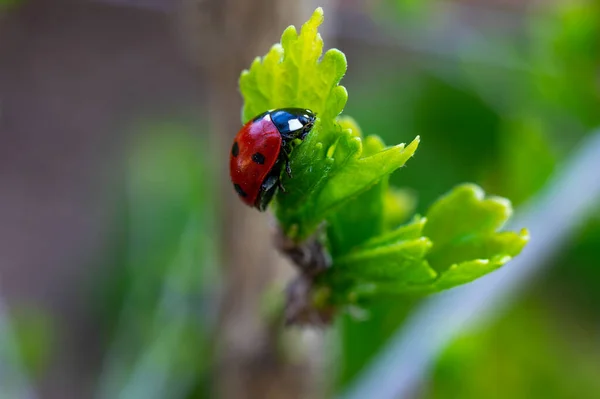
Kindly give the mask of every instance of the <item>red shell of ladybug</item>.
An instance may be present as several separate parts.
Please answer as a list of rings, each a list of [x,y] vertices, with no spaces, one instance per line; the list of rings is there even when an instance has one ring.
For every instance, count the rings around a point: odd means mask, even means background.
[[[283,165],[291,178],[291,171],[289,165],[289,154],[292,149],[292,144],[295,139],[303,140],[309,132],[315,122],[315,115],[309,110],[297,108],[287,108],[269,111],[259,115],[244,125],[237,134],[231,147],[230,162],[230,175],[235,190],[243,202],[260,210],[264,211],[276,192],[281,187],[280,178]]]

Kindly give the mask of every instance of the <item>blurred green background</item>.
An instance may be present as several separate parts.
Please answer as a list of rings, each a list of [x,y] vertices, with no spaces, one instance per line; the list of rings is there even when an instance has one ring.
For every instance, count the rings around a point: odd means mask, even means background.
[[[330,397],[354,381],[404,321],[419,300],[410,297],[375,304],[365,322],[343,315],[329,331],[279,331],[276,319],[282,288],[293,270],[273,252],[261,262],[275,265],[276,273],[250,269],[245,264],[224,265],[251,254],[258,245],[270,246],[270,235],[247,233],[249,222],[238,208],[225,171],[228,154],[219,152],[237,131],[224,131],[224,125],[239,126],[239,96],[235,91],[235,74],[280,37],[277,28],[246,52],[219,42],[221,20],[258,18],[262,4],[226,13],[233,4],[210,7],[210,1],[60,1],[55,4],[26,0],[0,3],[0,182],[0,298],[5,300],[0,339],[0,398],[21,398],[30,389],[42,398],[81,398]],[[419,153],[390,179],[407,197],[407,207],[422,213],[440,195],[462,181],[476,182],[487,192],[511,199],[516,208],[535,197],[588,134],[600,125],[600,1],[537,2],[500,0],[424,1],[401,0],[297,2],[279,1],[280,18],[282,26],[303,21],[317,5],[326,7],[325,43],[345,51],[350,66],[344,82],[350,96],[345,113],[354,117],[366,134],[378,134],[390,145],[421,135]],[[422,398],[600,398],[600,205],[587,221],[508,309],[458,337],[443,351],[413,397]],[[227,67],[212,60],[236,56],[230,75],[214,73]],[[251,390],[227,391],[228,383],[251,386]],[[260,303],[248,314],[244,302],[256,297]],[[205,34],[213,47],[199,55]],[[259,285],[242,285],[249,277],[262,279]],[[197,18],[200,29],[189,30],[189,20]],[[231,36],[243,49],[245,37]],[[264,226],[273,221],[266,215],[259,215]],[[236,269],[246,269],[242,283]]]

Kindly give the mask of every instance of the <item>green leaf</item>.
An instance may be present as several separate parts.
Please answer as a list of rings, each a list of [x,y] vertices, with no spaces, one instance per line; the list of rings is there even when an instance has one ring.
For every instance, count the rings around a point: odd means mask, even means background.
[[[383,232],[384,228],[384,212],[383,199],[388,185],[387,178],[383,178],[381,181],[368,190],[342,206],[327,219],[329,247],[331,256],[336,257],[346,254],[350,249],[359,245],[366,241],[373,236],[377,236]]]
[[[381,280],[386,281],[392,279],[417,283],[432,281],[436,274],[424,262],[424,258],[431,245],[431,241],[424,236],[416,239],[397,242],[393,244],[355,251],[334,261],[334,267],[339,274],[352,275],[362,279],[373,281]]]
[[[427,220],[428,219],[417,216],[415,216],[411,222],[401,226],[394,230],[382,235],[374,237],[365,243],[361,248],[374,248],[387,245],[390,245],[400,241],[416,239],[422,237],[422,232]]]
[[[434,244],[428,256],[428,260],[433,268],[439,271],[445,271],[453,265],[478,259],[491,259],[498,255],[512,257],[517,255],[528,241],[528,231],[523,231],[519,234],[510,232],[502,233],[496,233],[505,223],[512,214],[512,208],[510,202],[504,198],[494,197],[484,198],[484,193],[478,186],[471,184],[464,184],[456,188],[436,202],[427,213],[427,222],[423,231],[424,235],[431,239]]]
[[[337,208],[372,187],[404,164],[415,152],[419,142],[417,137],[407,148],[402,144],[387,148],[375,154],[363,157],[363,145],[361,139],[347,131],[340,135],[336,143],[329,148],[326,155],[322,146],[317,146],[316,151],[305,158],[299,156],[292,161],[292,169],[294,173],[294,190],[277,196],[278,203],[277,216],[287,234],[295,238],[301,239],[311,234],[326,217]],[[300,151],[310,148],[306,142],[297,149]],[[290,180],[284,177],[284,186]],[[295,160],[304,164],[298,166]]]
[[[249,70],[243,71],[239,82],[241,92],[244,98],[243,117],[244,122],[269,109],[288,107],[308,108],[315,112],[329,129],[345,106],[347,99],[346,88],[337,85],[346,72],[347,64],[345,55],[337,49],[328,50],[320,61],[324,44],[317,28],[323,23],[323,9],[317,8],[310,19],[304,24],[299,35],[294,26],[288,27],[283,33],[280,44],[275,44],[264,58],[256,57]]]
[[[331,256],[336,257],[345,254],[352,248],[362,243],[372,237],[381,234],[384,229],[384,200],[388,187],[388,178],[384,177],[379,182],[363,193],[344,204],[327,218],[329,247]],[[364,140],[363,155],[367,156],[378,153],[386,147],[380,138],[376,136],[369,136]],[[339,117],[338,122],[343,129],[348,129],[353,136],[362,138],[362,132],[354,120],[349,117]]]
[[[512,259],[510,256],[497,255],[490,259],[477,259],[452,265],[446,272],[442,274],[438,280],[432,285],[432,291],[440,291],[473,281],[495,270]]]
[[[419,143],[419,138],[417,138],[405,148],[404,143],[388,148],[373,155],[361,158],[361,141],[357,138],[347,139],[347,136],[342,136],[336,148],[333,157],[334,164],[329,173],[329,179],[317,196],[316,211],[325,214],[329,209],[334,207],[347,198],[355,195],[363,191],[403,165],[415,152]]]
[[[426,260],[427,253],[432,244],[428,238],[422,236],[422,231],[427,219],[417,216],[409,223],[389,232],[381,234],[366,241],[362,244],[353,248],[348,254],[340,257],[334,257],[333,267],[327,272],[324,278],[325,284],[332,285],[337,292],[335,299],[339,302],[353,303],[361,299],[384,294],[383,287],[392,286],[394,294],[410,292],[414,285],[422,286],[433,282],[438,274],[429,265]]]
[[[483,190],[472,184],[466,184],[457,187],[439,200],[430,208],[426,218],[415,217],[413,221],[387,233],[374,237],[355,248],[347,255],[334,260],[334,265],[329,274],[337,274],[336,278],[328,277],[339,289],[350,293],[345,295],[354,301],[385,295],[400,295],[429,294],[470,282],[497,269],[519,254],[529,239],[528,233],[525,229],[518,233],[510,232],[498,232],[513,211],[508,200],[496,197],[484,198]]]

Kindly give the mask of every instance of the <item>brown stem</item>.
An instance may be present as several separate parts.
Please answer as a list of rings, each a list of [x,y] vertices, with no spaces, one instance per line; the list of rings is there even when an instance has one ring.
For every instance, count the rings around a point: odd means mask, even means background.
[[[275,237],[275,245],[281,253],[285,255],[299,271],[299,275],[289,283],[286,292],[286,302],[284,317],[286,325],[298,325],[325,326],[331,324],[335,311],[334,307],[315,303],[314,292],[316,279],[331,266],[331,259],[322,241],[320,231],[301,243],[296,242],[285,235],[280,228]]]
[[[265,53],[287,25],[300,23],[299,2],[291,0],[186,0],[182,17],[185,38],[193,56],[205,72],[210,84],[210,140],[208,153],[213,155],[214,175],[218,184],[217,191],[221,199],[218,211],[222,218],[221,244],[224,279],[224,291],[216,340],[218,344],[215,396],[221,398],[301,398],[306,396],[306,371],[303,366],[292,366],[283,355],[278,345],[279,328],[266,322],[259,312],[262,297],[278,270],[284,270],[269,238],[271,234],[265,215],[243,205],[235,195],[229,179],[226,160],[233,137],[241,127],[239,116],[242,103],[237,86],[240,72],[249,66],[255,55]]]

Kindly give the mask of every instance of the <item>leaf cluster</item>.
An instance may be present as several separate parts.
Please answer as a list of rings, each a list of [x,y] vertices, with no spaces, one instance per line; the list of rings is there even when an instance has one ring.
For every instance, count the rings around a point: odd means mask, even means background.
[[[347,68],[346,58],[340,50],[330,49],[323,54],[323,41],[317,30],[323,19],[323,11],[319,7],[298,33],[292,25],[284,31],[280,44],[275,44],[263,58],[256,58],[249,69],[242,72],[239,85],[245,102],[241,117],[244,122],[269,109],[296,107],[311,109],[318,116],[315,125],[305,140],[293,150],[291,157],[292,179],[282,173],[282,182],[287,191],[277,194],[274,206],[277,219],[286,237],[300,243],[320,232],[332,260],[331,266],[314,280],[313,306],[344,305],[361,303],[375,296],[386,295],[428,294],[469,282],[500,267],[521,251],[528,239],[528,232],[497,232],[510,216],[513,208],[508,200],[496,197],[486,198],[480,188],[472,184],[460,185],[433,204],[425,216],[414,216],[409,223],[399,224],[406,211],[406,202],[401,193],[388,184],[390,174],[403,166],[416,152],[420,140],[417,136],[411,143],[386,146],[377,135],[364,136],[354,120],[340,115],[348,99],[347,90],[339,84]]]

